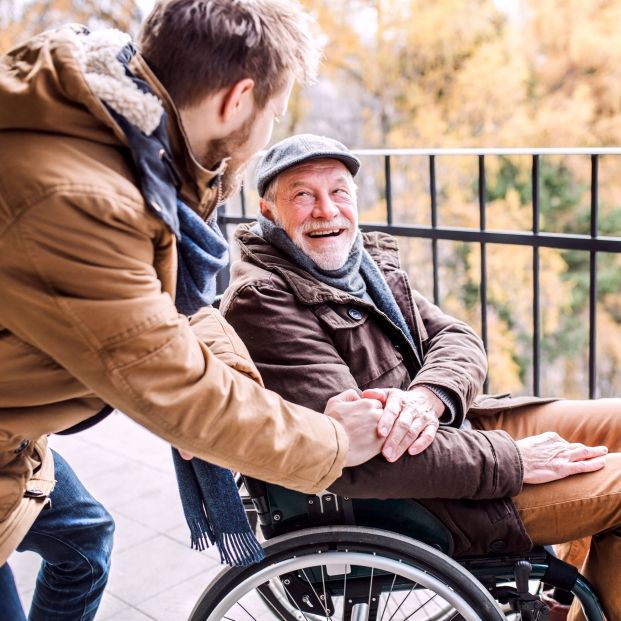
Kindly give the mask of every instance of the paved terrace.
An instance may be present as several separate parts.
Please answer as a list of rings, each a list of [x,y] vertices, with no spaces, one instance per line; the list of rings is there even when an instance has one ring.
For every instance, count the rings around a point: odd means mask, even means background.
[[[96,621],[186,621],[198,597],[221,567],[217,552],[211,548],[201,553],[189,548],[189,532],[185,523],[178,494],[169,445],[125,416],[115,412],[93,428],[72,436],[52,436],[51,445],[67,459],[91,493],[107,507],[117,521],[111,575]],[[10,561],[26,610],[29,605],[40,560],[36,553],[14,553]]]

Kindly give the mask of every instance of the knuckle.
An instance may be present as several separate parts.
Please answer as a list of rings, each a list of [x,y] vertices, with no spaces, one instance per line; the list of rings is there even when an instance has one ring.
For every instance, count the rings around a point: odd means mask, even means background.
[[[420,437],[421,435],[418,428],[410,428],[405,437],[411,441],[416,439]]]

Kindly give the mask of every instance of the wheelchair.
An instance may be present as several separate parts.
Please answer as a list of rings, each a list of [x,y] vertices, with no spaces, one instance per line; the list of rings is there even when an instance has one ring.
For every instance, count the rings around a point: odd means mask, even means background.
[[[551,550],[536,547],[529,554],[451,558],[453,544],[450,531],[421,504],[408,500],[366,500],[342,497],[326,492],[316,495],[307,495],[245,477],[244,484],[264,538],[265,560],[247,567],[224,568],[202,594],[189,617],[189,621],[265,621],[272,619],[279,621],[498,621],[546,621],[549,609],[535,592],[544,584],[572,594],[580,601],[587,621],[605,621],[600,604],[589,583],[571,566],[557,559]]]

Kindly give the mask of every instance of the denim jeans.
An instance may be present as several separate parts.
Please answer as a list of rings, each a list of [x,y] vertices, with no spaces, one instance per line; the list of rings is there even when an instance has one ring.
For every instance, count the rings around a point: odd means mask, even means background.
[[[31,621],[90,621],[95,617],[109,574],[114,525],[112,517],[87,491],[65,460],[53,450],[56,485],[50,497],[51,506],[42,510],[30,530],[17,549],[19,551],[33,551],[43,557],[28,618]],[[14,582],[7,563],[0,570],[0,611],[9,610],[8,619],[20,621],[25,619],[18,600]]]

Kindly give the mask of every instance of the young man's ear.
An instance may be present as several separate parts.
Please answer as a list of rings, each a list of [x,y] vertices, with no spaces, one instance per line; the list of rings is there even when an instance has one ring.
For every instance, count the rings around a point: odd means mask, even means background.
[[[224,123],[241,121],[245,121],[249,117],[254,106],[254,95],[253,91],[255,84],[254,80],[248,78],[244,78],[226,89],[221,100],[220,113],[221,118]]]
[[[261,198],[259,202],[259,207],[261,214],[267,219],[275,223],[276,221],[274,214],[271,208],[271,204],[267,201],[265,199]]]

